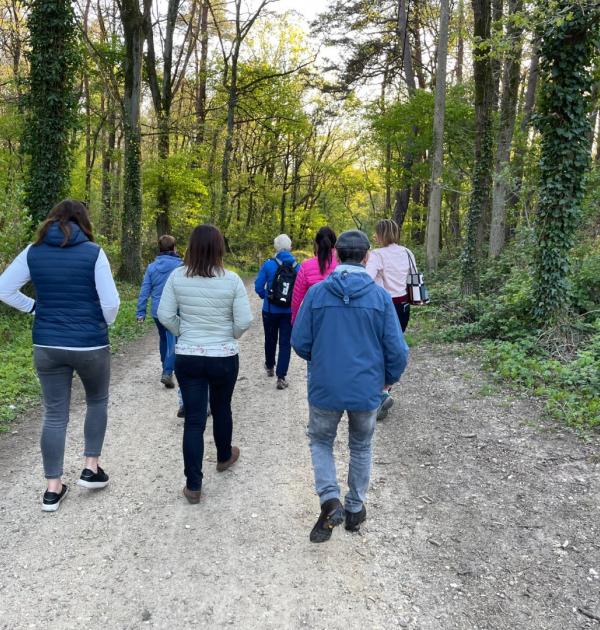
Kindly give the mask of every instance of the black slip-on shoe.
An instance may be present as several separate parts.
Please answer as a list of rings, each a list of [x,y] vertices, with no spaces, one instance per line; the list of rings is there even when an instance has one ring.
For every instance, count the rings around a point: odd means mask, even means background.
[[[359,512],[353,512],[345,511],[345,530],[353,532],[358,532],[361,524],[366,520],[367,513],[364,504]]]
[[[58,510],[61,502],[68,494],[68,486],[63,483],[62,488],[60,493],[58,493],[47,491],[43,494],[42,510],[46,512],[54,512]]]
[[[109,477],[99,465],[96,473],[87,468],[82,471],[80,478],[77,482],[79,486],[90,489],[100,489],[105,487],[109,481]]]
[[[331,537],[333,528],[341,524],[344,520],[344,509],[339,499],[331,499],[322,504],[320,516],[310,533],[310,541],[316,543],[320,543],[328,541]]]

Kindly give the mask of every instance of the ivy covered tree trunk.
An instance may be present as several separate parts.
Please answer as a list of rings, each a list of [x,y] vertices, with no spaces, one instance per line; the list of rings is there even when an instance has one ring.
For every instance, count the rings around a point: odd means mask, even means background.
[[[596,3],[580,3],[574,0],[557,0],[551,19],[544,20],[540,28],[540,76],[542,81],[536,125],[541,134],[540,181],[540,196],[536,222],[536,244],[534,284],[534,313],[540,322],[550,322],[565,311],[569,301],[568,290],[569,252],[573,244],[573,237],[579,221],[581,200],[583,193],[583,178],[590,158],[588,103],[592,80],[590,69],[591,60],[600,42],[600,6]]]
[[[522,25],[514,18],[516,14],[522,11],[523,0],[509,0],[509,20],[506,34],[508,39],[513,42],[512,49],[506,53],[502,82],[502,93],[500,109],[500,126],[496,154],[492,204],[492,210],[489,249],[489,256],[493,258],[497,257],[504,247],[506,234],[506,202],[509,178],[509,162],[515,124],[520,75],[520,70],[522,50]]]
[[[141,233],[142,211],[140,107],[142,76],[142,58],[144,39],[143,17],[137,0],[123,0],[120,7],[124,33],[125,45],[123,112],[124,146],[124,184],[121,250],[121,265],[118,276],[125,281],[138,282],[141,275]]]
[[[74,82],[78,61],[73,8],[70,0],[34,0],[31,4],[31,10],[28,21],[31,48],[29,54],[30,67],[29,90],[27,98],[27,118],[24,141],[24,147],[30,158],[26,187],[26,204],[35,222],[45,218],[53,206],[68,194],[70,184],[71,150],[69,138],[75,126],[76,118],[77,97],[74,90]]]
[[[474,31],[476,46],[473,56],[475,91],[475,114],[476,118],[475,159],[472,180],[472,189],[467,220],[466,236],[462,257],[462,273],[461,284],[463,293],[468,296],[479,291],[479,263],[480,253],[478,243],[478,234],[483,213],[488,205],[491,197],[493,158],[492,120],[493,76],[490,55],[491,0],[472,0],[474,16]]]

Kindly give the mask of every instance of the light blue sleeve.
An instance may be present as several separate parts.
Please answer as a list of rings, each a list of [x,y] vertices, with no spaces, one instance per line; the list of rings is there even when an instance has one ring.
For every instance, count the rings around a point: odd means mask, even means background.
[[[151,294],[151,290],[152,286],[150,275],[150,265],[146,269],[140,290],[137,304],[136,313],[136,318],[145,318],[147,310],[147,303],[149,298]]]
[[[266,267],[269,261],[265,261],[262,266],[255,281],[255,291],[259,296],[259,297],[264,299],[266,295],[266,290],[267,278]]]

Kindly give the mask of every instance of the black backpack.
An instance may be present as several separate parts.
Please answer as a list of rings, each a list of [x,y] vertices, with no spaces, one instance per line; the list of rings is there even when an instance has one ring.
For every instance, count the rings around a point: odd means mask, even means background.
[[[273,258],[278,266],[273,281],[268,291],[268,299],[271,304],[282,307],[291,307],[293,289],[296,278],[296,270],[291,262],[282,263],[277,257]]]

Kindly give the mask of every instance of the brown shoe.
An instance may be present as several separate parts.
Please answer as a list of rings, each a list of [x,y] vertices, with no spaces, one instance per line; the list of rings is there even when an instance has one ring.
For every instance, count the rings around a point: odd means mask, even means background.
[[[217,462],[216,468],[218,472],[223,472],[233,465],[238,459],[240,454],[240,449],[236,446],[232,446],[230,459],[224,462]]]
[[[183,494],[186,498],[190,504],[198,504],[200,500],[201,494],[201,490],[196,491],[188,489],[186,485],[183,489]]]

